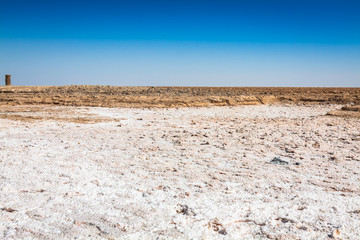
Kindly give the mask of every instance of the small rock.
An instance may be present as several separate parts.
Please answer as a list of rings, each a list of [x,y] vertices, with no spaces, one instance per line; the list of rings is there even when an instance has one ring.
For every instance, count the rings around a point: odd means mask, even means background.
[[[296,152],[292,149],[286,148],[285,151],[287,153],[294,153]]]
[[[215,219],[210,220],[208,223],[208,228],[213,230],[213,231],[217,232],[222,235],[226,235],[227,233],[226,229],[225,228],[219,221],[216,217]]]
[[[348,213],[354,213],[359,214],[360,213],[360,209],[356,209],[358,210],[351,211]]]
[[[287,165],[290,163],[279,158],[276,157],[272,159],[269,163],[276,165]]]
[[[157,190],[162,190],[166,192],[171,189],[170,188],[169,186],[160,185],[155,188]]]
[[[298,226],[297,228],[305,231],[309,229],[305,226],[301,225],[302,226]]]
[[[330,236],[331,238],[336,239],[341,239],[341,233],[339,229],[337,228],[333,230]]]
[[[6,207],[2,207],[4,208],[0,208],[2,210],[8,212],[13,212],[17,210],[14,209]]]
[[[222,229],[217,232],[222,235],[227,235],[227,232],[225,228]]]
[[[320,144],[318,142],[314,142],[316,143],[312,144],[313,147],[318,149],[319,147],[320,149]]]
[[[189,207],[187,205],[177,204],[176,209],[175,209],[177,213],[180,213],[184,215],[191,216],[196,216],[196,213]]]
[[[162,190],[166,192],[170,190],[170,187],[168,186],[164,186]]]

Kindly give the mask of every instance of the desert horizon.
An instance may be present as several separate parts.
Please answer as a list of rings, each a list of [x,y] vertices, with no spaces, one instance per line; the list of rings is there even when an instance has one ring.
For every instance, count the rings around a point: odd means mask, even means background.
[[[0,96],[0,104],[53,104],[83,106],[101,106],[108,107],[125,106],[129,107],[133,106],[138,107],[144,106],[148,107],[193,106],[235,105],[258,104],[282,102],[283,103],[330,103],[353,104],[360,104],[360,88],[298,87],[178,87],[139,87],[117,86],[93,85],[69,85],[67,86],[4,86],[0,87],[0,93],[7,93]]]
[[[360,1],[332,0],[293,1],[283,0],[215,0],[207,1],[191,0],[131,0],[70,0],[52,1],[0,0],[0,86],[0,115],[0,239],[9,240],[76,240],[305,240],[356,240],[360,238]]]

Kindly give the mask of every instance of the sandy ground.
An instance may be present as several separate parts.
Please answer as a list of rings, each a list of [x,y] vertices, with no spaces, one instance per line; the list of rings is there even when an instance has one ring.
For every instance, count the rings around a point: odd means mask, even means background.
[[[62,106],[81,106],[104,107],[137,107],[135,108],[150,107],[164,108],[171,107],[193,107],[216,106],[231,106],[265,104],[273,103],[300,104],[337,104],[360,105],[360,88],[317,88],[277,87],[139,87],[87,85],[71,85],[69,86],[0,86],[0,106],[5,105],[38,105],[42,104]]]
[[[360,124],[359,118],[343,118],[325,115],[329,111],[340,109],[341,105],[309,106],[260,105],[250,106],[168,109],[148,109],[52,107],[36,114],[13,111],[14,119],[8,116],[0,119],[0,239],[327,239],[331,238],[358,239],[360,232]],[[275,165],[269,163],[275,156],[287,161],[289,165]],[[90,117],[95,121],[81,121]]]

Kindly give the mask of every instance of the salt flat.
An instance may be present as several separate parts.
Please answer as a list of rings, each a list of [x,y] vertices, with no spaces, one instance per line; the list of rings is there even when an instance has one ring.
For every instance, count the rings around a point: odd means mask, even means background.
[[[295,106],[291,105],[260,105],[248,106],[166,109],[58,107],[38,107],[44,111],[9,112],[0,122],[0,238],[7,239],[326,239],[330,238],[357,239],[360,234],[360,124],[359,118],[346,118],[327,116],[327,112],[342,108],[338,105]],[[268,163],[275,157],[285,160],[289,165],[276,165]]]

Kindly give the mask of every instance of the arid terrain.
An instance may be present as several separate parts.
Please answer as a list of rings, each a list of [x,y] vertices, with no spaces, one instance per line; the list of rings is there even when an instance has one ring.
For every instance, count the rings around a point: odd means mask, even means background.
[[[304,103],[341,104],[360,104],[360,88],[271,88],[261,87],[257,88],[245,87],[125,87],[103,86],[73,85],[69,86],[55,86],[45,87],[31,86],[27,87],[19,86],[6,86],[0,87],[0,105],[32,105],[45,104],[71,106],[125,107],[190,107],[251,105],[273,103]]]
[[[360,229],[360,88],[189,88],[78,86],[59,87],[0,87],[0,239],[287,239],[358,239]]]

